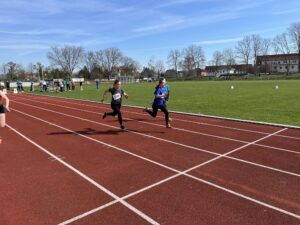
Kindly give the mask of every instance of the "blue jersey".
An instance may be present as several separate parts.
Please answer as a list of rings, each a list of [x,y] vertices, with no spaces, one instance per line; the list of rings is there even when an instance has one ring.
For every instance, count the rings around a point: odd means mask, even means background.
[[[164,94],[168,92],[168,91],[166,87],[161,88],[160,87],[156,88],[156,89],[154,93],[156,95],[160,95]],[[161,98],[155,98],[154,100],[154,104],[157,105],[163,105],[165,102],[165,98],[163,97]]]

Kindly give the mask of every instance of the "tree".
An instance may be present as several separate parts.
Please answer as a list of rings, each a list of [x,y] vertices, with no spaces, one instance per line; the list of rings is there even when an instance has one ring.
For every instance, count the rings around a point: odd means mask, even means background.
[[[176,50],[171,50],[169,53],[168,58],[168,62],[169,66],[175,70],[177,73],[178,69],[179,63],[181,55],[181,52],[180,51],[175,49]]]
[[[40,79],[44,80],[45,76],[44,78],[44,65],[41,64],[43,63],[37,62],[36,65],[33,65],[34,68],[37,72],[38,79],[40,82]]]
[[[273,43],[275,51],[275,52],[283,54],[284,59],[286,64],[286,69],[287,75],[289,74],[290,60],[288,56],[291,52],[291,50],[290,45],[287,36],[286,32],[278,35],[274,38]]]
[[[254,66],[256,66],[256,62],[258,54],[259,55],[261,55],[262,49],[263,40],[260,35],[253,35],[251,36],[252,46],[252,51],[254,62]]]
[[[110,73],[107,68],[106,70],[104,55],[104,50],[98,50],[100,51],[96,51],[94,57],[95,57],[96,67],[93,69],[92,74],[95,77],[100,78],[107,78],[111,75],[108,74]]]
[[[223,57],[221,52],[220,51],[216,51],[213,53],[213,57],[212,62],[215,67],[215,74],[217,73],[218,69],[218,67],[222,65],[222,61]]]
[[[7,64],[3,63],[2,66],[1,70],[2,68],[2,75],[5,77],[7,73]]]
[[[80,66],[83,60],[84,54],[84,50],[82,47],[70,46],[66,46],[62,48],[55,47],[51,47],[51,51],[49,52],[48,52],[47,56],[51,64],[56,67],[57,66],[61,68],[61,69],[69,74],[69,78],[71,78],[72,74],[73,74],[74,70]]]
[[[153,77],[154,71],[152,70],[148,67],[144,67],[140,75],[141,75],[140,78],[148,78]]]
[[[189,46],[183,50],[183,60],[181,64],[183,68],[183,69],[187,71],[187,75],[193,75],[193,70],[201,67],[204,65],[205,59],[204,52],[201,46],[193,45],[191,45]]]
[[[199,68],[204,65],[205,59],[204,51],[203,50],[201,46],[193,45],[189,45],[184,51],[185,56],[190,58],[193,59],[193,63],[195,67],[195,68]]]
[[[158,60],[155,62],[155,66],[156,72],[158,75],[159,76],[161,76],[165,71],[164,63],[163,60]]]
[[[69,74],[68,73],[57,68],[50,70],[47,72],[47,78],[52,80],[53,79],[64,79],[68,78]]]
[[[20,66],[17,64],[11,61],[12,62],[9,62],[5,65],[7,65],[7,79],[12,81],[17,79],[18,78],[18,74]]]
[[[248,66],[250,60],[251,54],[251,38],[249,36],[245,36],[241,41],[239,41],[236,47],[236,51],[237,55],[242,61],[244,63]],[[249,69],[250,68],[246,69],[249,70]]]
[[[33,63],[29,63],[27,67],[29,74],[30,72],[31,79],[33,82],[34,78],[34,64]]]
[[[165,70],[164,64],[163,60],[156,60],[154,56],[152,56],[148,63],[148,67],[152,72],[153,70],[153,75],[155,79],[160,76],[162,75]]]
[[[90,79],[91,74],[94,68],[97,66],[97,62],[96,53],[92,52],[93,51],[88,51],[85,55],[85,65],[90,75],[89,74],[88,79]]]
[[[149,61],[148,63],[148,67],[149,71],[152,71],[151,76],[152,74],[152,78],[153,78],[157,77],[155,65],[155,61],[156,61],[154,56],[152,56]]]
[[[184,71],[185,70],[189,76],[190,74],[191,76],[191,74],[193,70],[194,69],[196,68],[195,63],[194,57],[190,55],[185,55],[183,60],[181,64],[181,65]]]
[[[104,67],[109,73],[109,78],[108,76],[109,80],[111,75],[112,76],[116,71],[115,72],[116,67],[120,64],[123,57],[123,55],[121,51],[117,48],[107,48],[109,49],[105,49],[103,53],[103,61]]]
[[[270,49],[272,42],[270,39],[264,38],[262,41],[262,49],[261,51],[262,55],[268,55],[270,51]]]
[[[139,63],[131,58],[125,56],[124,58],[123,56],[122,63],[122,67],[123,71],[125,74],[126,75],[135,75],[135,77],[138,73],[138,70],[140,67]]]
[[[291,24],[289,28],[289,32],[290,38],[294,46],[294,47],[298,54],[298,71],[300,74],[300,22],[296,23]]]
[[[231,48],[227,48],[222,51],[223,61],[227,66],[231,66],[236,64],[234,51]]]
[[[84,66],[83,69],[80,70],[78,74],[80,78],[81,77],[82,77],[86,79],[86,80],[90,79],[90,76],[91,74],[88,68],[86,67],[88,66]]]

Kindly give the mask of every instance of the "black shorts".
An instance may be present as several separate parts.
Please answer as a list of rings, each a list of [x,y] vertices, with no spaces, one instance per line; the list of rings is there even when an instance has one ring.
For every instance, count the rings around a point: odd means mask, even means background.
[[[0,114],[2,114],[6,112],[6,107],[5,109],[4,105],[1,104],[0,107]]]

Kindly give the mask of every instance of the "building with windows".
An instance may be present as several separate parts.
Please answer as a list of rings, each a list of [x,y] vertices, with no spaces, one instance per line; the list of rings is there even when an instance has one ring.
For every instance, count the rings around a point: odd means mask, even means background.
[[[229,65],[211,66],[206,66],[205,69],[207,72],[209,76],[215,76],[220,77],[218,76],[233,75],[242,75],[253,72],[253,66],[250,64],[237,64],[235,65]]]
[[[299,55],[297,54],[278,54],[276,55],[271,55],[257,56],[256,63],[256,67],[258,72],[261,73],[270,73],[268,74],[277,73],[296,73],[298,72],[299,60]]]

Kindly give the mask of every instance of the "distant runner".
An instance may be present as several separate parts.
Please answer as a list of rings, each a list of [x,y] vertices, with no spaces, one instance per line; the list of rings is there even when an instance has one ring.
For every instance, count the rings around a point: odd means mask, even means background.
[[[104,113],[102,118],[105,119],[107,115],[108,116],[114,116],[118,115],[118,119],[120,126],[120,127],[123,131],[125,128],[122,117],[121,110],[122,99],[123,95],[127,100],[128,96],[127,94],[121,87],[121,83],[119,80],[115,80],[114,83],[113,88],[110,88],[104,92],[103,97],[101,101],[102,102],[104,101],[105,95],[109,92],[112,94],[111,107],[113,110],[113,112],[109,112],[109,113],[106,112]]]

